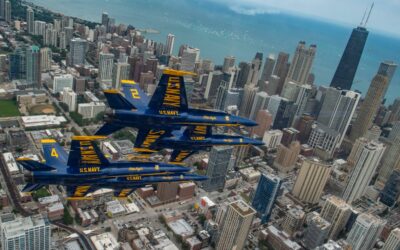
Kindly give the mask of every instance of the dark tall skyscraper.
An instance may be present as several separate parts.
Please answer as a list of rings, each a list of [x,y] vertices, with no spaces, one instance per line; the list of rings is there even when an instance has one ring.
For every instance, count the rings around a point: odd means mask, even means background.
[[[261,216],[262,223],[268,222],[274,203],[278,195],[279,190],[281,185],[281,181],[279,177],[269,174],[263,173],[260,178],[255,194],[253,198],[252,205],[255,209]]]
[[[380,201],[386,205],[390,207],[394,206],[399,199],[400,195],[400,169],[395,169],[392,173],[383,190],[380,195]]]
[[[353,30],[340,61],[333,78],[330,86],[340,88],[346,90],[350,90],[352,86],[353,82],[366,41],[368,36],[368,32],[365,27],[359,26]]]
[[[26,76],[26,53],[24,48],[16,48],[14,52],[9,54],[9,77],[11,80],[18,79],[24,79]]]
[[[33,85],[36,88],[41,88],[41,81],[40,60],[40,50],[38,46],[31,46],[26,52],[26,79],[28,83]]]

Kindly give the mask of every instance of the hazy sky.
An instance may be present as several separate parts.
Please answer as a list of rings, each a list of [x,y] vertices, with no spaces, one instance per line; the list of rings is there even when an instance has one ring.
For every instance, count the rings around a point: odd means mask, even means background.
[[[373,1],[371,0],[209,0],[219,3],[225,4],[231,9],[239,13],[251,15],[264,13],[287,12],[298,15],[309,16],[341,24],[345,24],[354,26],[359,24],[366,8],[369,8]],[[394,34],[400,37],[400,29],[398,25],[400,25],[400,0],[375,0],[375,5],[367,27],[387,33]]]

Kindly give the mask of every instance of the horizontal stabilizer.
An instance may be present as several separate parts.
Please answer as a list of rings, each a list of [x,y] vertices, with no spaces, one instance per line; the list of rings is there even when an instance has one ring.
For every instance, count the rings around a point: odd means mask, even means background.
[[[104,94],[107,99],[109,106],[113,109],[120,109],[127,110],[136,109],[136,107],[132,104],[124,97],[121,94],[118,90],[112,89],[108,89],[110,90],[104,90]]]
[[[122,129],[122,127],[113,125],[114,124],[109,123],[105,123],[95,134],[96,135],[109,135],[121,129]]]
[[[46,165],[53,166],[61,166],[66,164],[68,157],[68,156],[65,150],[53,139],[42,139],[41,141],[43,149],[44,156],[46,163]]]
[[[40,189],[46,185],[40,184],[27,183],[24,187],[22,191],[23,192],[32,192]]]
[[[31,159],[29,158],[20,158],[16,159],[19,164],[20,164],[26,169],[30,171],[51,171],[57,169],[55,168]]]

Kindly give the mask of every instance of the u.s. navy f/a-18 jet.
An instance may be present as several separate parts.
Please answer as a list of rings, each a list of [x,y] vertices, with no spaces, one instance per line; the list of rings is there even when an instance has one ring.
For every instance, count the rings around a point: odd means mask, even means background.
[[[163,74],[157,87],[151,99],[147,101],[147,97],[133,81],[122,81],[123,85],[123,93],[116,89],[103,90],[111,109],[106,112],[105,124],[95,133],[98,135],[108,135],[124,127],[131,127],[136,128],[145,126],[149,128],[158,129],[165,129],[166,126],[171,129],[179,129],[183,126],[198,125],[223,126],[256,126],[257,124],[251,120],[223,112],[189,108],[185,89],[184,78],[185,75],[193,75],[193,73],[173,70],[164,70]],[[129,83],[133,86],[128,87]]]
[[[227,135],[212,134],[212,126],[195,125],[197,126],[189,126],[180,130],[158,129],[139,128],[135,143],[134,150],[137,153],[144,155],[148,155],[159,151],[166,148],[173,149],[170,159],[170,163],[180,163],[196,152],[200,151],[209,150],[212,146],[231,145],[261,145],[265,144],[261,141],[253,139],[247,137]]]
[[[68,196],[74,198],[84,198],[89,193],[101,188],[112,188],[115,192],[115,196],[120,197],[126,197],[137,188],[149,184],[161,182],[191,181],[189,180],[200,181],[205,180],[205,177],[187,173],[191,170],[186,167],[160,163],[124,161],[114,162],[108,160],[96,144],[95,140],[106,138],[101,136],[73,136],[71,144],[71,148],[69,154],[53,139],[46,139],[42,140],[43,149],[45,162],[40,162],[27,158],[18,158],[17,162],[21,164],[26,170],[24,176],[27,183],[23,190],[25,192],[31,192],[47,185],[61,185],[66,186]]]

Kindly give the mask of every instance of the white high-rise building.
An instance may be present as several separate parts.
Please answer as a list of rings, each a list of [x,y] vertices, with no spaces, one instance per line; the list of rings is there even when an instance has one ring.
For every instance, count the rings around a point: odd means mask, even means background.
[[[258,92],[255,97],[254,100],[250,114],[249,119],[254,120],[255,120],[258,113],[261,110],[267,109],[269,101],[269,96],[266,92],[262,91],[260,92]]]
[[[283,132],[280,130],[268,130],[270,131],[266,131],[263,138],[263,141],[268,149],[269,150],[278,149],[276,148],[280,145],[282,137],[283,137]]]
[[[11,221],[5,222],[1,224],[1,241],[3,250],[51,250],[51,229],[49,223],[40,215],[29,217],[21,217]]]
[[[130,65],[131,64],[125,63],[115,63],[114,65],[113,72],[112,87],[116,89],[119,89],[121,86],[121,80],[127,80],[129,79]]]
[[[400,249],[400,228],[396,228],[392,230],[389,236],[386,241],[384,246],[382,250],[387,250]]]
[[[171,55],[173,52],[174,43],[175,39],[175,35],[171,34],[168,34],[167,37],[165,49],[164,54]]]
[[[34,21],[34,35],[39,35],[45,37],[46,26],[46,22],[40,21]]]
[[[254,209],[243,201],[239,200],[229,204],[226,210],[224,218],[222,222],[221,229],[216,247],[216,249],[243,249],[246,240],[254,217],[256,213]]]
[[[73,112],[76,110],[77,100],[77,95],[72,89],[68,88],[64,88],[62,92],[62,100],[66,105],[67,103],[68,109],[69,107],[69,112]]]
[[[188,71],[194,71],[196,61],[198,61],[200,52],[200,50],[196,48],[192,48],[188,47],[183,51],[181,59],[181,70]]]
[[[357,217],[356,221],[352,227],[346,240],[352,247],[353,250],[363,250],[372,249],[383,229],[386,223],[387,222],[373,215],[364,213]]]
[[[297,178],[292,190],[292,194],[300,200],[306,203],[314,204],[318,203],[322,194],[324,188],[327,182],[331,172],[331,166],[316,159],[308,159],[304,160]]]
[[[41,71],[44,72],[48,71],[51,69],[52,53],[51,49],[49,48],[41,48],[40,51],[40,61]]]
[[[339,234],[345,227],[351,214],[351,206],[344,201],[340,198],[335,196],[331,196],[327,198],[321,211],[321,217],[331,223],[331,227],[329,231],[329,239],[336,239]]]
[[[235,64],[235,60],[236,60],[234,56],[228,56],[224,58],[223,69],[222,67],[222,72],[227,73],[229,73],[234,66]]]
[[[111,87],[112,78],[112,74],[114,62],[114,54],[101,52],[99,56],[99,77],[102,83],[108,85],[108,83]]]
[[[94,118],[101,112],[105,111],[106,107],[106,105],[102,102],[92,102],[90,103],[82,103],[78,104],[78,113],[82,115],[84,119],[90,119]]]
[[[54,76],[53,81],[53,88],[52,90],[54,94],[61,92],[64,88],[68,88],[73,89],[73,76],[70,74],[64,74],[62,75],[58,75]]]
[[[350,162],[354,161],[353,166],[349,180],[343,193],[343,199],[350,203],[360,198],[364,193],[370,183],[372,178],[381,159],[385,150],[384,144],[373,141],[368,141],[364,138],[359,138],[355,144],[350,155],[352,160]]]
[[[86,53],[88,49],[88,43],[86,40],[79,38],[72,38],[70,42],[69,62],[70,67],[71,66],[76,65],[85,65]]]

